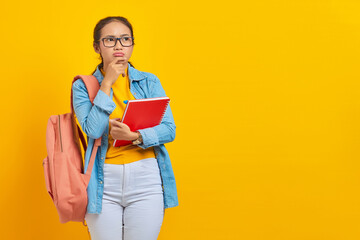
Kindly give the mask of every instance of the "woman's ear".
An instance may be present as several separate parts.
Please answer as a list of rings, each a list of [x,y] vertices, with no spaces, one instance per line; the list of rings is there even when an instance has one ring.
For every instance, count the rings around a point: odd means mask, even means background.
[[[94,43],[93,42],[93,46],[96,53],[100,54],[100,49],[98,44]]]

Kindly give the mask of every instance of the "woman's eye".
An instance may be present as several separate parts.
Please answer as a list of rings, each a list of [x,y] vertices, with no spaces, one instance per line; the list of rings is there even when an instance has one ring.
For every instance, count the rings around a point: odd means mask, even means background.
[[[114,41],[114,38],[107,38],[106,40],[109,42]]]
[[[130,37],[124,37],[124,39],[123,37],[124,41],[129,41]]]

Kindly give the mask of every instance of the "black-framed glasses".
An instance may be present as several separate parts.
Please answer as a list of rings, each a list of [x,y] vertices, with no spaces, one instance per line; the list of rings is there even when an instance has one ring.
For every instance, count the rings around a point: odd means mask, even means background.
[[[105,47],[114,47],[116,44],[118,40],[122,46],[125,47],[129,47],[133,45],[134,41],[134,37],[126,36],[122,36],[124,37],[115,38],[117,37],[106,37],[101,39]]]

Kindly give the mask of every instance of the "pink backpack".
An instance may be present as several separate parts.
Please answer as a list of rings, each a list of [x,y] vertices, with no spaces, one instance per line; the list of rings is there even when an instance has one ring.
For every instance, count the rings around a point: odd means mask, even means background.
[[[94,148],[92,152],[89,164],[86,173],[84,173],[83,164],[83,157],[81,151],[80,140],[85,152],[87,147],[84,137],[75,119],[75,115],[73,110],[72,95],[71,90],[71,112],[58,115],[54,115],[49,118],[46,133],[46,144],[48,156],[43,161],[43,165],[45,178],[46,188],[54,203],[57,209],[61,223],[65,223],[69,221],[84,222],[87,206],[87,188],[98,148],[101,144],[101,138],[95,140]],[[99,81],[93,76],[79,75],[74,78],[72,83],[81,78],[85,84],[89,94],[90,101],[93,101],[99,89]]]

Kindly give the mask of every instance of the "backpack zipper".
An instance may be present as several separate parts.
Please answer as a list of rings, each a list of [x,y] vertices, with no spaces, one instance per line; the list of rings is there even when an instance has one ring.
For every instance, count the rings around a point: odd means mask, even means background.
[[[63,152],[62,139],[61,133],[60,120],[60,115],[58,115],[59,129],[60,138],[61,152]]]

